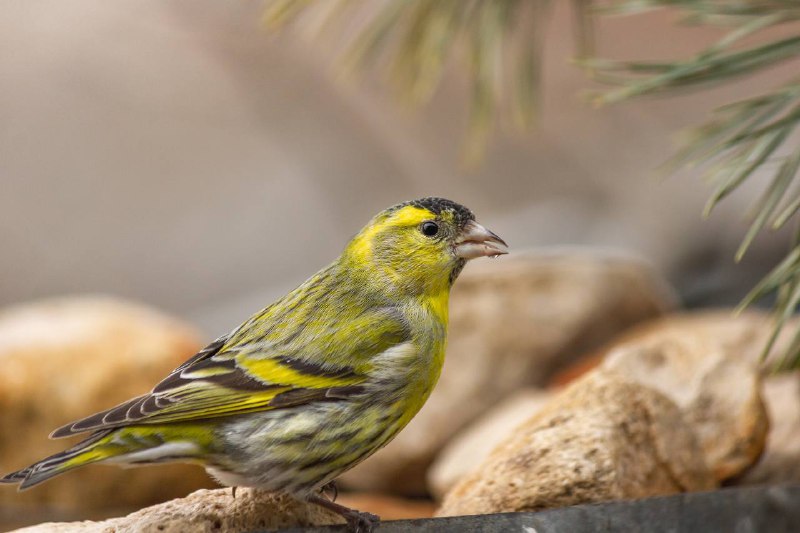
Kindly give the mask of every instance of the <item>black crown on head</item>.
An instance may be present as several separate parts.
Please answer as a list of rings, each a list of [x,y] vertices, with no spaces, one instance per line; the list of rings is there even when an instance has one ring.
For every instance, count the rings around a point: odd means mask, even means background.
[[[392,209],[398,209],[409,205],[426,209],[439,216],[443,211],[448,210],[453,212],[455,220],[458,226],[462,226],[468,222],[475,219],[474,214],[466,207],[451,200],[437,197],[426,197],[421,199],[405,202],[396,206]]]

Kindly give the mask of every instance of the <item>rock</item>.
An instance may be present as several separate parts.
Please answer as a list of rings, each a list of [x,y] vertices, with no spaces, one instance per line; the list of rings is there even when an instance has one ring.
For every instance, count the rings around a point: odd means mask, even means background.
[[[470,264],[454,286],[450,303],[450,327],[447,358],[440,381],[426,405],[404,431],[385,448],[342,477],[343,484],[357,489],[413,495],[426,494],[425,474],[436,454],[460,429],[518,388],[543,384],[552,373],[587,351],[598,347],[633,324],[661,314],[674,305],[674,297],[664,282],[643,262],[626,257],[589,253],[517,253],[496,261]]]
[[[720,341],[727,346],[735,347],[735,351],[744,358],[763,368],[767,367],[790,341],[797,326],[800,326],[800,320],[789,320],[766,362],[761,362],[761,353],[772,331],[774,322],[771,315],[762,311],[750,311],[737,315],[732,309],[717,309],[671,314],[638,324],[627,330],[603,347],[581,357],[575,362],[554,374],[548,382],[548,386],[561,386],[569,383],[602,363],[609,351],[620,345],[629,343],[650,336],[655,331],[674,331],[685,329],[712,331],[720,335]]]
[[[587,355],[554,374],[548,381],[547,388],[558,388],[569,384],[600,365],[604,361],[605,353],[601,351],[597,351]]]
[[[766,448],[759,461],[741,477],[735,480],[736,485],[765,484],[775,484],[800,481],[800,408],[800,372],[770,376],[764,380],[763,391],[771,426],[767,441]]]
[[[719,308],[704,310],[673,313],[637,324],[597,351],[597,355],[603,357],[618,346],[629,344],[638,340],[651,338],[655,335],[670,335],[679,336],[684,330],[695,334],[716,337],[719,344],[731,353],[735,353],[737,357],[745,359],[762,368],[766,369],[790,342],[797,327],[800,327],[800,319],[789,320],[766,361],[762,361],[762,353],[768,339],[772,333],[775,322],[772,314],[761,310],[749,310],[738,314],[734,309]]]
[[[554,392],[535,389],[523,389],[515,393],[491,409],[477,420],[458,433],[439,454],[427,474],[428,486],[432,495],[440,500],[458,480],[479,466],[495,447],[507,438],[517,427],[530,418],[552,398]]]
[[[149,507],[120,518],[112,518],[104,521],[50,522],[17,530],[17,533],[42,533],[46,532],[77,533],[107,532],[123,533],[215,532],[257,531],[299,527],[317,526],[344,523],[340,516],[324,511],[319,506],[298,501],[284,495],[247,489],[238,489],[234,500],[230,488],[210,490],[199,490],[186,497]],[[337,503],[359,510],[376,514],[383,520],[394,520],[432,517],[435,507],[432,502],[407,500],[384,495],[360,493],[342,493],[337,499]]]
[[[713,488],[717,484],[704,462],[704,457],[691,427],[685,422],[679,409],[669,399],[652,389],[626,380],[614,372],[595,370],[569,386],[495,449],[477,469],[460,480],[446,496],[436,515],[445,516],[520,511],[534,511],[555,507],[625,498],[637,498]]]
[[[17,530],[17,533],[91,533],[96,532],[133,533],[234,532],[240,532],[293,527],[303,527],[343,523],[343,519],[313,504],[298,501],[288,496],[239,488],[234,499],[230,489],[204,490],[195,492],[184,498],[176,499],[140,510],[124,517],[97,522],[76,522],[48,523]]]
[[[642,453],[641,445],[634,441],[628,447],[605,428],[605,440],[594,441],[581,433],[599,429],[593,417],[600,417],[632,429],[644,414],[634,398],[645,390],[663,400],[657,412],[672,411],[673,423],[662,420],[652,432],[660,455],[685,445],[667,441],[672,423],[676,432],[688,435],[706,475],[712,476],[711,485],[738,476],[755,462],[764,446],[769,423],[761,397],[758,357],[772,328],[767,315],[755,312],[736,318],[728,310],[668,316],[636,328],[598,354],[606,356],[600,367],[579,380],[562,395],[545,406],[540,413],[524,424],[472,474],[465,477],[447,495],[439,514],[458,514],[474,508],[476,512],[527,510],[623,497],[636,497],[680,490],[695,490],[709,484],[709,479],[668,487],[651,460],[641,457],[633,461],[629,455]],[[800,389],[796,380],[769,386],[774,405],[789,405],[794,411],[781,416],[786,425],[775,441],[792,444],[798,428]],[[627,488],[595,465],[605,462],[632,475]],[[617,402],[616,406],[597,407],[611,409],[610,413],[591,413],[592,407],[574,412],[581,400],[594,396],[597,403]],[[746,474],[763,480],[767,469],[776,470],[777,453],[764,458],[761,474],[757,467]],[[630,414],[615,413],[614,409],[625,410],[624,394],[610,393],[623,386],[632,388]],[[664,461],[664,465],[677,464],[686,475],[694,470],[685,452],[679,461]],[[570,472],[571,461],[594,473],[582,477],[571,472],[559,480],[558,472]],[[612,391],[597,391],[598,384],[613,379]],[[570,445],[556,453],[551,450],[560,439]],[[590,368],[599,357],[596,353],[581,366]],[[784,470],[788,477],[793,469],[784,457]],[[585,458],[593,453],[598,454],[588,467]],[[519,467],[527,461],[531,463],[530,472]],[[557,419],[560,412],[567,418],[567,423]],[[605,455],[596,451],[605,445]],[[648,482],[636,484],[637,477]],[[661,477],[663,482],[649,485]]]
[[[768,427],[767,414],[760,395],[761,386],[756,355],[763,347],[764,333],[769,331],[769,325],[758,312],[735,319],[730,312],[694,313],[666,317],[631,335],[611,348],[602,366],[620,372],[628,379],[657,390],[672,400],[683,412],[684,418],[693,429],[705,453],[706,461],[719,482],[737,475],[754,463],[764,448]]]
[[[193,354],[201,345],[195,331],[183,323],[145,307],[105,297],[82,297],[51,300],[5,309],[0,316],[0,472],[5,473],[25,466],[50,454],[63,450],[78,439],[48,440],[47,435],[58,426],[148,391],[171,370]],[[110,508],[136,508],[187,494],[200,487],[213,485],[201,468],[185,465],[167,465],[155,467],[124,470],[114,467],[94,466],[74,471],[20,494],[13,486],[0,485],[0,505],[19,509],[18,516],[31,516],[31,510],[47,507],[52,514],[59,510],[86,518],[107,514],[99,511]]]

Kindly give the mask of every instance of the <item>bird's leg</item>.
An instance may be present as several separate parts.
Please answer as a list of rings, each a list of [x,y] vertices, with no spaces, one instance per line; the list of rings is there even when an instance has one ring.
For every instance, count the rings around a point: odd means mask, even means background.
[[[232,498],[235,499],[236,497],[236,493],[237,487],[235,486],[231,486],[231,490]]]
[[[338,486],[335,480],[331,480],[331,481],[324,485],[321,489],[321,493],[328,497],[329,501],[335,502],[338,496]]]
[[[380,522],[380,517],[370,513],[357,511],[331,501],[324,497],[317,494],[308,497],[309,502],[316,504],[329,510],[343,517],[353,533],[371,533]]]

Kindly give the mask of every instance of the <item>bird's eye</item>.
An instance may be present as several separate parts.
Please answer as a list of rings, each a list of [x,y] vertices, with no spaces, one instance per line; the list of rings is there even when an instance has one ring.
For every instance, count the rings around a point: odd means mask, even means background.
[[[426,236],[431,237],[437,235],[439,231],[439,227],[437,223],[431,221],[427,221],[422,223],[421,228],[422,233]]]

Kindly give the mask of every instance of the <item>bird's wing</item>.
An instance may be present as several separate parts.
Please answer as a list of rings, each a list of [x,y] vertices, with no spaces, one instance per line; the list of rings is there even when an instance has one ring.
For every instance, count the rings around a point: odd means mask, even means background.
[[[235,339],[235,333],[215,341],[172,372],[149,393],[132,399],[106,411],[100,412],[59,428],[51,434],[52,438],[66,437],[73,434],[139,424],[173,423],[283,408],[314,402],[342,400],[363,392],[368,370],[363,364],[358,369],[330,362],[351,359],[346,357],[309,358],[290,344],[275,344],[266,337],[247,336],[245,341]],[[361,341],[343,340],[344,346],[326,345],[327,350],[359,350],[357,360],[364,361],[370,357],[407,340],[407,329],[403,321],[391,314],[376,312],[361,324],[364,328],[358,333]],[[304,347],[303,352],[317,348],[312,344]]]

